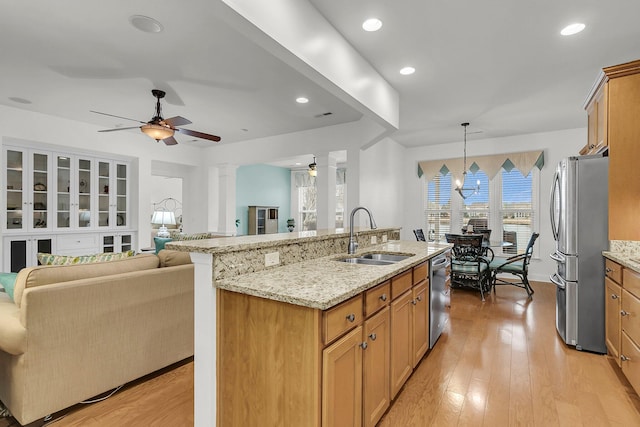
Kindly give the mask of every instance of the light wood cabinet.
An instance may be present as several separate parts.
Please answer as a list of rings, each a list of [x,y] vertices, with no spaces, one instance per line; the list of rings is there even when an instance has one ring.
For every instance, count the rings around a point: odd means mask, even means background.
[[[640,158],[640,128],[637,124],[637,119],[640,115],[640,60],[628,63],[610,67],[603,70],[608,81],[607,86],[607,126],[606,130],[609,159],[609,181],[608,185],[609,193],[608,199],[609,209],[609,240],[617,240],[640,241],[640,229],[637,225],[637,202],[640,198],[640,170],[637,163]]]
[[[428,263],[424,262],[336,306],[324,311],[218,289],[218,425],[368,426],[377,424],[417,364],[428,350]],[[405,290],[393,299],[394,290]]]
[[[362,356],[363,343],[362,338],[362,325],[358,327],[324,350],[323,355],[322,408],[322,427],[349,426],[360,426],[362,422],[362,383],[363,379]]]
[[[267,234],[278,233],[278,226],[279,208],[271,206],[248,206],[248,234],[253,235]]]
[[[640,392],[640,273],[624,267],[610,259],[606,259],[606,275],[605,279],[606,293],[606,313],[605,318],[607,352],[615,358],[623,373],[636,392]]]
[[[608,119],[608,85],[607,80],[603,75],[594,88],[588,100],[585,108],[588,116],[588,139],[587,144],[580,152],[581,155],[586,155],[599,153],[605,151],[608,147],[608,135],[607,131]]]
[[[391,403],[390,390],[390,321],[390,309],[388,305],[364,322],[364,341],[367,345],[363,354],[363,427],[372,427],[376,425]]]
[[[412,338],[413,340],[412,291],[408,289],[404,294],[393,300],[391,304],[391,376],[391,397],[393,400],[412,372],[413,366]]]

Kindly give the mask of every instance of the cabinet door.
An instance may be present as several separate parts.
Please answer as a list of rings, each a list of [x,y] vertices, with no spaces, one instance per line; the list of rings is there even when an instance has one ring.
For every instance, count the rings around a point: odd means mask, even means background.
[[[50,190],[51,176],[50,156],[48,153],[29,150],[23,150],[7,148],[5,152],[5,176],[6,188],[4,209],[6,216],[5,229],[14,231],[23,230],[33,231],[50,228],[51,202]]]
[[[622,332],[621,337],[621,355],[620,355],[622,371],[629,382],[637,393],[640,393],[640,349],[634,341],[624,332]]]
[[[412,311],[413,307],[412,302],[412,291],[409,290],[396,299],[391,304],[391,399],[395,398],[400,389],[412,372],[413,364],[413,354],[412,350],[413,332]]]
[[[116,227],[129,227],[131,222],[129,216],[129,170],[129,166],[127,163],[117,162],[115,163],[116,177],[115,183],[116,189],[115,213]]]
[[[362,360],[362,325],[358,327],[341,338],[323,351],[322,396],[322,427],[347,426],[360,426],[362,422],[362,377],[363,373]]]
[[[417,365],[426,353],[429,346],[429,320],[428,287],[428,281],[424,280],[423,282],[413,288],[413,298],[412,302],[413,306],[413,363],[413,368]]]
[[[606,290],[605,293],[605,303],[606,345],[610,354],[613,356],[619,366],[620,366],[619,352],[620,348],[621,330],[621,318],[620,314],[621,306],[621,287],[606,276],[605,281]]]
[[[3,271],[18,272],[23,268],[37,265],[37,252],[48,253],[52,253],[55,242],[51,237],[23,236],[19,237],[8,237],[4,239],[4,246],[3,250],[4,254],[3,267]]]
[[[363,406],[364,410],[363,417],[363,427],[370,427],[375,426],[390,405],[390,308],[387,306],[374,316],[366,320],[364,324],[364,342],[368,343],[363,353]]]
[[[100,228],[107,228],[116,224],[113,218],[114,212],[114,206],[115,204],[113,195],[114,191],[114,187],[112,183],[113,172],[112,169],[112,163],[108,161],[97,161],[98,179],[97,198],[98,198],[97,207],[97,226]]]
[[[93,163],[90,159],[84,158],[77,158],[76,161],[77,168],[76,173],[77,182],[76,193],[76,218],[75,223],[78,228],[89,228],[92,224],[92,209],[93,205],[92,194],[93,189],[92,182],[92,171]]]

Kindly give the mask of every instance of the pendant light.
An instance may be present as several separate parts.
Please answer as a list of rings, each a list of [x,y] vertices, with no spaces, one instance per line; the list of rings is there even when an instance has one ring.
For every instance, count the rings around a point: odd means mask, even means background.
[[[467,128],[469,125],[468,121],[460,125],[464,127],[464,141],[463,172],[463,176],[462,183],[458,180],[456,180],[456,186],[455,191],[457,191],[463,199],[465,199],[472,195],[478,194],[480,190],[480,180],[477,180],[475,187],[465,187],[467,174],[466,155],[467,132]]]
[[[313,158],[313,161],[309,166],[308,172],[311,177],[316,177],[317,175],[317,166],[315,158],[315,155]]]

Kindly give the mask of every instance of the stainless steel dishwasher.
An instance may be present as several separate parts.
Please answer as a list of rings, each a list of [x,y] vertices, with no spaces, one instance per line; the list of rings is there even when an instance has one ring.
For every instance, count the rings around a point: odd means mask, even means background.
[[[448,313],[447,308],[449,304],[449,294],[446,288],[446,280],[447,268],[449,265],[449,258],[450,249],[445,252],[430,259],[429,271],[430,287],[430,343],[429,348],[433,348],[437,340],[440,336],[448,319]]]

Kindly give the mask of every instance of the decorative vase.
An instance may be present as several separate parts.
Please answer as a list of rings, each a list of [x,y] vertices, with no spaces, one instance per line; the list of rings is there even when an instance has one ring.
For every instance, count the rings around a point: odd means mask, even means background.
[[[287,227],[290,233],[291,232],[294,230],[295,226],[295,220],[291,218],[287,220]]]

